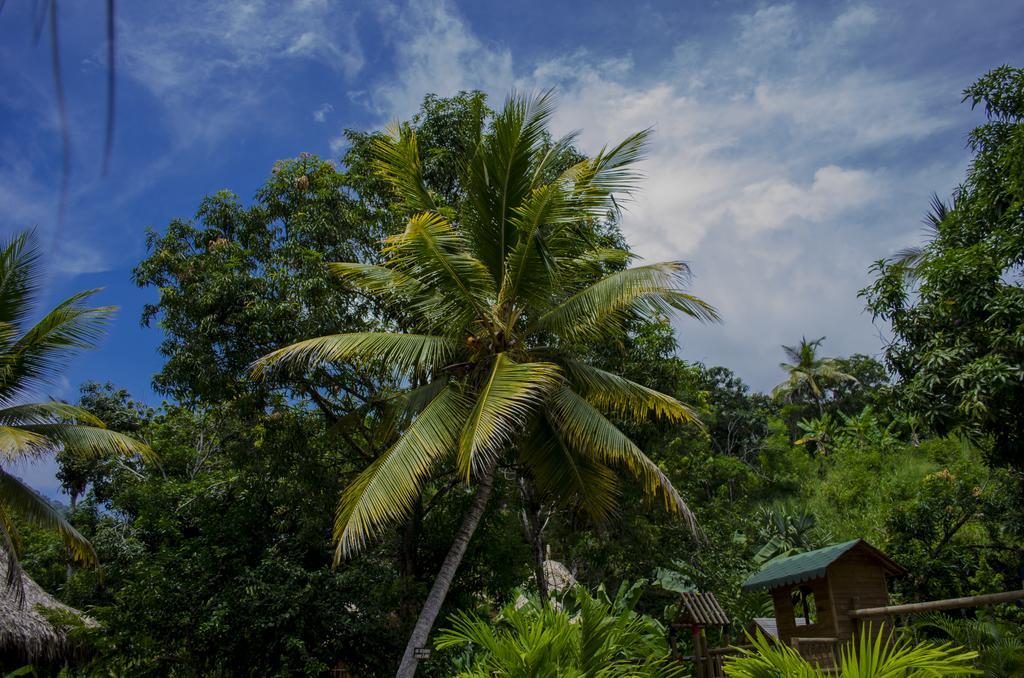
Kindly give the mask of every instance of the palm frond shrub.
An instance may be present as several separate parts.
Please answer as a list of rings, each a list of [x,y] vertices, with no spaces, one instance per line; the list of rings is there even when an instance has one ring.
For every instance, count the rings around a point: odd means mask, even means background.
[[[466,667],[457,674],[461,678],[489,678],[495,674],[511,678],[556,677],[571,676],[580,678],[645,677],[667,677],[684,675],[684,666],[670,658],[666,628],[656,620],[633,611],[642,590],[641,586],[624,582],[614,597],[609,597],[602,586],[593,595],[579,585],[567,593],[559,606],[545,605],[536,597],[523,598],[524,604],[510,603],[492,620],[464,613],[454,615],[448,628],[438,634],[436,646],[439,650],[466,649]]]
[[[976,666],[985,677],[996,678],[1006,676],[1024,675],[1024,629],[1019,625],[994,619],[976,618],[957,618],[936,612],[919,616],[913,626],[914,630],[940,634],[952,642],[978,652]]]
[[[635,256],[595,236],[638,184],[637,164],[651,135],[646,130],[563,169],[557,165],[572,147],[573,135],[553,140],[546,129],[555,107],[551,93],[531,97],[511,96],[489,122],[480,108],[475,143],[457,163],[462,169],[460,203],[447,204],[427,186],[415,131],[399,125],[375,142],[376,170],[390,184],[407,220],[405,230],[383,241],[380,264],[336,263],[332,270],[351,285],[401,313],[401,326],[389,331],[323,336],[283,347],[255,363],[256,377],[275,367],[303,372],[325,364],[351,363],[389,367],[410,388],[394,401],[404,428],[398,441],[382,454],[345,490],[336,515],[337,560],[353,555],[388,528],[406,519],[435,472],[449,464],[474,496],[411,635],[398,675],[411,677],[415,670],[414,649],[424,646],[468,544],[488,503],[499,464],[515,468],[530,478],[540,493],[577,507],[598,521],[607,517],[615,506],[619,470],[638,478],[644,493],[695,528],[693,514],[667,477],[612,421],[656,418],[676,427],[697,422],[691,408],[673,398],[587,363],[586,346],[615,342],[636,321],[657,322],[676,312],[705,322],[718,319],[713,307],[687,291],[689,268],[680,260],[629,267]]]
[[[869,627],[855,640],[841,648],[837,669],[824,668],[805,659],[793,648],[774,640],[770,640],[760,633],[747,637],[752,649],[742,649],[738,655],[727,660],[724,669],[728,678],[824,678],[831,675],[840,678],[939,678],[945,676],[965,676],[979,673],[972,664],[978,655],[973,651],[963,649],[950,644],[914,643],[907,639],[896,637],[883,627],[875,631]]]

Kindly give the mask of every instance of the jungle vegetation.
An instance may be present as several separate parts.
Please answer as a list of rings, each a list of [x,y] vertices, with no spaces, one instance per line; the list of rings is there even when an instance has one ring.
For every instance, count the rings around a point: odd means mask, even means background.
[[[714,591],[738,625],[771,611],[766,595],[740,593],[740,583],[768,559],[861,536],[911,572],[893,583],[895,600],[915,601],[1021,588],[1024,540],[1021,428],[1024,226],[1024,70],[1001,66],[965,90],[966,101],[985,110],[988,119],[968,137],[974,157],[962,186],[932,207],[928,242],[874,264],[862,295],[869,310],[893,329],[878,355],[830,356],[828,339],[797,337],[779,351],[778,388],[756,393],[728,368],[687,361],[679,343],[690,323],[718,319],[682,262],[637,263],[619,227],[620,208],[639,184],[634,165],[652,139],[644,130],[591,157],[547,129],[553,98],[514,96],[494,107],[480,92],[426,97],[417,115],[379,133],[347,131],[347,150],[337,162],[306,154],[277,162],[251,200],[221,190],[199,199],[196,214],[147,232],[147,256],[134,268],[134,281],[154,294],[141,320],[161,336],[162,368],[152,381],[163,403],[143,403],[115,384],[87,383],[75,403],[24,404],[72,351],[90,348],[111,309],[92,309],[84,292],[27,324],[41,259],[26,233],[4,244],[0,261],[0,531],[5,552],[48,591],[97,620],[102,627],[75,629],[82,650],[73,675],[319,675],[335,667],[362,676],[409,674],[416,648],[431,648],[416,675],[612,675],[627,662],[662,676],[665,612],[681,590]],[[965,623],[926,619],[881,659],[953,673],[980,653],[983,668],[1018,665],[1024,615],[1003,605]],[[55,451],[71,506],[57,508],[23,485],[6,469],[17,456]],[[766,645],[734,667],[733,675],[759,675],[795,658]],[[551,592],[542,573],[548,558],[564,564],[580,588]],[[859,674],[853,652],[844,675]]]

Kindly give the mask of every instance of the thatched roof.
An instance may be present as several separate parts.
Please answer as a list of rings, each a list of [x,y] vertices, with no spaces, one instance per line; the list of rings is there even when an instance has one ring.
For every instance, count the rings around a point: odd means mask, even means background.
[[[77,610],[62,603],[47,593],[27,575],[21,574],[24,591],[24,601],[19,601],[17,596],[4,585],[8,567],[6,554],[0,549],[0,654],[15,655],[27,661],[51,661],[67,655],[69,648],[66,629],[54,627],[40,612],[38,608],[46,608],[72,614],[82,619],[86,625],[92,626],[97,623]]]

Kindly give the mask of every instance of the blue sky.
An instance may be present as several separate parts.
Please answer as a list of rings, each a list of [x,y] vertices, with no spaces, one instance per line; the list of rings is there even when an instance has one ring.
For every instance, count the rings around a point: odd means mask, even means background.
[[[329,2],[325,0],[119,3],[117,130],[111,172],[100,176],[105,96],[104,16],[92,3],[61,3],[62,58],[71,118],[73,168],[67,218],[57,225],[61,156],[46,34],[33,45],[30,2],[7,2],[0,20],[0,235],[35,225],[41,236],[49,269],[45,302],[51,304],[81,288],[104,287],[100,300],[122,308],[100,350],[75,360],[47,395],[72,399],[83,380],[111,380],[156,405],[149,379],[159,367],[159,330],[140,328],[141,306],[155,295],[131,284],[130,269],[145,253],[145,229],[192,216],[202,195],[226,187],[248,200],[277,160],[307,151],[334,158],[340,153],[343,128],[371,129],[414,112],[424,94],[481,88],[498,101],[511,89],[557,89],[561,98],[555,131],[582,130],[581,145],[589,152],[645,126],[656,128],[644,192],[630,205],[622,227],[632,245],[647,259],[683,258],[693,265],[695,291],[717,305],[725,320],[721,326],[679,325],[683,357],[731,367],[755,387],[767,390],[778,378],[779,344],[826,334],[829,354],[879,353],[885,328],[874,326],[857,298],[871,262],[917,240],[930,193],[949,194],[969,160],[963,138],[980,117],[960,102],[960,91],[985,70],[1003,63],[1024,64],[1024,5],[1018,2],[514,2]],[[42,468],[25,472],[49,492],[54,482]]]

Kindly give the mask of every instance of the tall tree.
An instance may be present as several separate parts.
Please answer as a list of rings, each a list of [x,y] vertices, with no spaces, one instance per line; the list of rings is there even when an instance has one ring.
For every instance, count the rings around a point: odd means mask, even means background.
[[[683,290],[689,270],[679,261],[616,270],[633,257],[625,248],[598,248],[588,238],[587,224],[606,217],[636,185],[635,163],[642,157],[648,132],[634,134],[621,143],[556,174],[551,169],[562,152],[572,146],[572,135],[550,143],[546,128],[554,108],[551,94],[528,98],[512,96],[488,127],[482,109],[476,122],[477,144],[459,161],[466,198],[457,210],[426,188],[417,137],[409,126],[395,127],[389,137],[375,140],[377,170],[394,188],[408,217],[406,229],[385,240],[382,264],[338,263],[333,270],[350,284],[405,311],[409,319],[401,331],[340,334],[309,339],[274,351],[254,365],[257,376],[278,365],[306,371],[338,360],[379,363],[405,375],[409,387],[396,402],[396,409],[410,421],[402,437],[367,468],[343,495],[336,518],[337,559],[352,555],[385,527],[407,517],[432,472],[442,463],[453,463],[464,483],[476,482],[473,499],[419,616],[397,674],[412,677],[416,668],[415,650],[424,645],[470,540],[485,511],[499,466],[510,465],[524,469],[542,491],[573,499],[593,517],[604,518],[615,504],[615,468],[623,468],[639,478],[648,496],[662,495],[666,509],[692,522],[692,514],[667,477],[605,414],[641,419],[652,415],[683,423],[694,418],[689,408],[675,399],[576,359],[579,345],[613,341],[632,319],[652,319],[674,310],[705,321],[718,318],[711,306]]]
[[[85,302],[99,290],[85,291],[74,295],[47,312],[34,324],[27,323],[38,293],[41,272],[40,257],[31,232],[23,232],[0,246],[0,557],[8,560],[6,586],[23,601],[22,576],[18,559],[20,539],[15,520],[19,519],[58,532],[73,558],[85,564],[96,564],[96,553],[88,542],[53,505],[4,468],[11,463],[57,451],[85,457],[114,454],[150,456],[148,446],[122,434],[107,429],[101,420],[82,408],[61,402],[28,402],[38,389],[52,383],[72,353],[93,347],[107,321],[115,309],[111,307],[89,307]]]
[[[1024,262],[1024,69],[1001,66],[984,75],[964,92],[964,100],[983,107],[988,120],[970,133],[967,146],[975,153],[965,178],[948,205],[936,200],[928,219],[930,239],[920,248],[874,264],[875,282],[861,292],[874,316],[891,323],[893,336],[884,353],[888,366],[901,381],[900,397],[905,407],[936,433],[964,432],[978,439],[991,438],[995,460],[1021,465],[1024,453],[1024,290],[1021,285],[1021,267]]]

